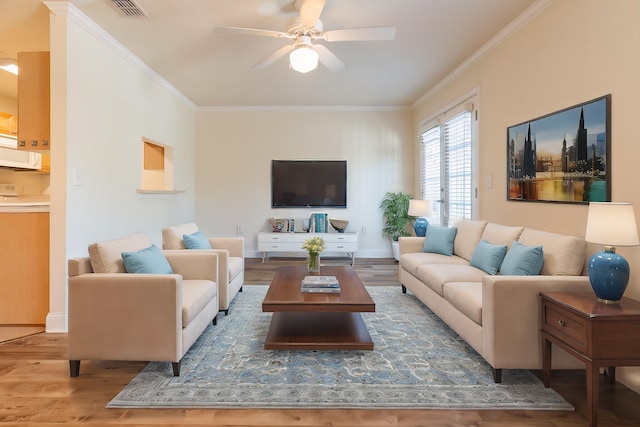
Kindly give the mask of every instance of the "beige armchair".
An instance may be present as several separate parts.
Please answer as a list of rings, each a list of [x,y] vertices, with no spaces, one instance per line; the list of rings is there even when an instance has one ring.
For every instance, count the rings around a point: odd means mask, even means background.
[[[218,254],[219,270],[218,282],[219,288],[219,310],[224,312],[226,316],[229,311],[229,307],[231,302],[237,293],[242,291],[242,287],[244,283],[244,237],[206,237],[211,247],[208,251],[212,251]],[[166,228],[162,230],[163,250],[182,250],[186,249],[183,236],[199,231],[198,226],[194,223],[187,223]],[[199,249],[193,249],[188,252],[202,251]]]
[[[215,324],[218,311],[218,254],[214,252],[193,254],[173,253],[164,254],[175,274],[126,274],[121,257],[122,251],[136,251],[151,246],[143,233],[124,238],[95,244],[90,247],[90,258],[77,258],[68,260],[68,283],[69,303],[68,326],[70,377],[79,376],[80,360],[172,361],[173,376],[179,376],[181,359],[209,324]]]

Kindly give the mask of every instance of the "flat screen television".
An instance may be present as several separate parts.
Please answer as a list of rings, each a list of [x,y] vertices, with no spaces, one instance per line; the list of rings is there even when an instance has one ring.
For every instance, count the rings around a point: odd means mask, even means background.
[[[347,208],[347,160],[272,160],[271,171],[271,192],[272,208],[301,208],[320,207]]]

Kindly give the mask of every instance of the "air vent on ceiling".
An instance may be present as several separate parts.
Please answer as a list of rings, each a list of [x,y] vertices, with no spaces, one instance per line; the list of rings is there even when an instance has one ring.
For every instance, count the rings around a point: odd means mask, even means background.
[[[111,0],[112,4],[119,10],[121,14],[127,17],[148,17],[147,13],[133,0]]]

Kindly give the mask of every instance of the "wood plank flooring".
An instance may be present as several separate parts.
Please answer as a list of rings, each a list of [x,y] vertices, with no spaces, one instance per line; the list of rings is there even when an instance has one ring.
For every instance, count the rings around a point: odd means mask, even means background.
[[[552,386],[576,407],[576,411],[516,411],[376,410],[253,410],[155,409],[106,409],[105,405],[145,366],[144,362],[83,361],[81,375],[76,378],[69,378],[66,334],[43,333],[0,344],[0,425],[52,426],[61,424],[149,426],[185,425],[189,426],[402,426],[460,427],[465,426],[490,427],[524,426],[531,427],[574,427],[586,425],[586,391],[584,371],[558,371],[553,373]],[[601,378],[600,388],[599,427],[640,426],[640,396],[619,383],[611,385]],[[374,285],[397,283],[397,264],[392,260],[358,260],[355,268],[365,284]],[[263,264],[258,260],[247,260],[246,284],[267,283],[277,266],[303,261],[274,258]],[[343,260],[323,260],[338,263]]]

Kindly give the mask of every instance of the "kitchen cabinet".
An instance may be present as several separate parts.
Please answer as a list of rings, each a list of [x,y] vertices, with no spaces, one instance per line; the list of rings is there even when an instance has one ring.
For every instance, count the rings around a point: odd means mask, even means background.
[[[49,308],[49,212],[22,212],[8,213],[2,212],[0,216],[0,324],[11,325],[44,325]]]
[[[0,111],[0,134],[10,135],[15,137],[17,134],[17,117],[9,113]]]
[[[18,80],[18,149],[31,151],[42,150],[50,150],[50,52],[19,52],[18,57],[18,65],[19,69]]]

